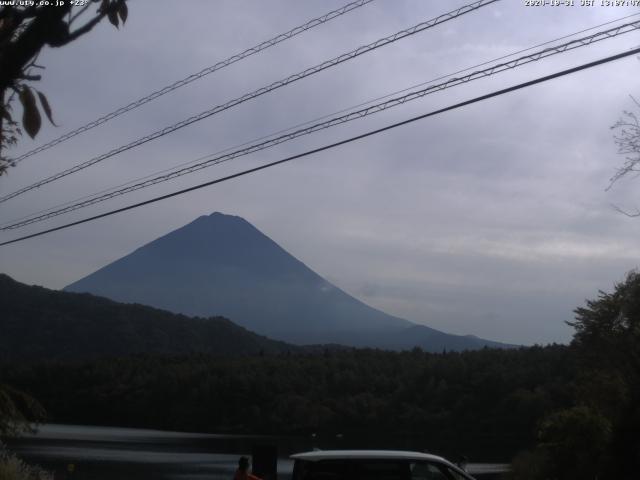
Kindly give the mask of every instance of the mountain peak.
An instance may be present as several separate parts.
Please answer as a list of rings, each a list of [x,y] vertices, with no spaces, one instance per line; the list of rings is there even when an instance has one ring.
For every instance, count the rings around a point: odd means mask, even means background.
[[[233,221],[245,223],[249,224],[245,219],[239,216],[228,214],[223,213],[218,211],[215,211],[208,215],[203,215],[199,217],[193,221]]]
[[[253,226],[243,218],[239,216],[227,214],[220,212],[216,211],[208,215],[204,215],[200,216],[182,228],[188,227],[189,225],[198,224],[222,224],[226,225],[235,224],[240,225]]]
[[[408,321],[392,316],[365,304],[325,280],[241,217],[217,212],[213,212],[159,238],[67,287],[70,291],[91,293],[123,302],[144,304],[186,315],[206,317],[220,315],[260,334],[295,343],[340,343],[357,346],[386,346],[393,336],[416,325]],[[443,349],[439,342],[435,350]],[[441,339],[448,335],[439,332]],[[427,333],[427,326],[419,331]],[[409,342],[413,341],[410,335],[406,335]]]
[[[245,221],[244,218],[235,215],[227,214],[217,211],[215,211],[208,215],[208,217],[219,218],[225,217],[226,218],[231,218],[240,220]]]

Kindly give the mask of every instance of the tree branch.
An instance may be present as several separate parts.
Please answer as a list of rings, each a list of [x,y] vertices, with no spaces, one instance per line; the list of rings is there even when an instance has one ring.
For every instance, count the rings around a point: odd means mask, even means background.
[[[611,207],[619,213],[620,213],[628,217],[633,218],[640,217],[640,211],[636,207],[635,212],[632,212],[626,211],[614,204],[611,204]]]
[[[64,31],[67,27],[63,19],[71,7],[69,3],[61,6],[44,8],[38,16],[34,18],[11,46],[3,51],[0,57],[0,89],[5,89],[12,83],[13,79],[17,78],[31,59],[33,59],[45,44],[54,44],[58,38],[68,35],[68,30]]]
[[[24,74],[17,77],[23,80],[34,81],[40,81],[42,77],[40,76],[42,75],[30,75]]]
[[[84,25],[73,32],[69,33],[69,34],[65,42],[58,46],[61,46],[72,41],[89,32],[107,15],[107,11],[103,11],[98,15]]]

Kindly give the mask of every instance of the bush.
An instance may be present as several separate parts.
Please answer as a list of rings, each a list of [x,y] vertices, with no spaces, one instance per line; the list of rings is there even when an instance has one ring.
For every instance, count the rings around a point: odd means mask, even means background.
[[[1,443],[0,446],[0,480],[50,480],[54,479],[52,474],[36,466],[32,466],[27,464],[13,454],[7,451]]]

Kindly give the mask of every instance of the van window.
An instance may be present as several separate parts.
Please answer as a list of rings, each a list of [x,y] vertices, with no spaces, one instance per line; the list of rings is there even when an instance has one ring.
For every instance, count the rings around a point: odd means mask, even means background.
[[[450,477],[454,480],[467,480],[467,478],[458,472],[448,467],[445,467],[446,471],[449,473]]]
[[[446,466],[426,461],[393,460],[377,459],[359,459],[330,459],[315,461],[296,460],[294,465],[293,480],[469,480],[465,476]]]
[[[440,466],[431,463],[425,462],[416,462],[411,464],[411,480],[453,480],[448,476],[447,476]]]
[[[340,460],[302,461],[296,461],[294,468],[293,480],[411,480],[410,469],[409,463],[405,461],[390,460],[366,459],[338,459]]]

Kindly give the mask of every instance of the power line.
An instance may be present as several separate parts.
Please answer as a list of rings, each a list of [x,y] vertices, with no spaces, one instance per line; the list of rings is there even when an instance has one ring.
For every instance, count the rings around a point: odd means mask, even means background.
[[[96,194],[87,200],[78,202],[65,207],[53,210],[41,215],[32,215],[24,221],[17,221],[9,225],[2,226],[0,230],[10,230],[51,218],[119,196],[191,173],[207,167],[221,163],[280,144],[293,139],[360,118],[391,108],[436,92],[524,65],[547,57],[632,31],[640,28],[640,22],[634,22],[578,39],[497,65],[484,70],[474,72],[464,77],[453,78],[445,82],[399,97],[314,125],[229,153],[205,160],[190,166],[116,190],[109,191],[103,195]]]
[[[102,194],[96,194],[87,199],[55,209],[51,209],[41,215],[33,214],[25,219],[1,226],[0,230],[4,231],[18,228],[39,222],[145,188],[221,163],[284,143],[293,139],[374,114],[449,88],[483,78],[558,54],[633,31],[640,29],[640,20],[603,31],[549,48],[477,71],[461,77],[455,77],[443,82],[358,110],[291,132],[227,153],[210,158],[177,170]]]
[[[107,122],[175,90],[244,59],[294,37],[300,34],[368,4],[375,0],[358,0],[313,19],[303,24],[232,56],[215,64],[164,87],[123,107],[117,109],[99,118],[65,134],[43,145],[29,151],[13,159],[8,159],[11,163],[16,164],[25,159],[55,146]]]
[[[487,94],[421,115],[374,130],[292,156],[197,185],[114,210],[73,222],[0,243],[0,247],[85,223],[150,204],[233,179],[330,149],[356,141],[430,117],[515,91],[594,67],[640,53],[640,47],[631,50],[548,75]]]
[[[34,189],[82,170],[116,155],[161,137],[252,99],[260,96],[327,69],[402,39],[479,9],[501,0],[479,0],[471,4],[466,5],[432,19],[396,33],[309,68],[303,71],[241,96],[226,103],[205,111],[122,146],[32,184],[0,198],[1,203]]]
[[[58,209],[62,207],[76,203],[86,199],[92,198],[104,193],[110,192],[143,180],[149,179],[155,175],[159,175],[208,159],[213,155],[219,155],[275,136],[335,116],[391,97],[434,82],[483,66],[541,47],[590,31],[640,15],[640,13],[635,13],[606,22],[546,41],[478,64],[410,86],[340,110],[335,112],[318,117],[239,144],[234,145],[204,156],[140,177],[131,180],[121,184],[50,207],[0,224],[0,231],[3,226]]]

